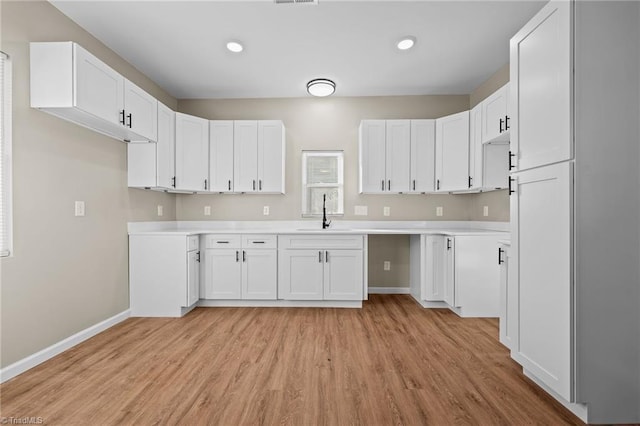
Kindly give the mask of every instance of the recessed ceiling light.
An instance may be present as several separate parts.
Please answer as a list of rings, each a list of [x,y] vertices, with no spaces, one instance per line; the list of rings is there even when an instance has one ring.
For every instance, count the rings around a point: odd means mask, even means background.
[[[407,50],[411,48],[415,45],[416,39],[415,37],[411,36],[406,36],[399,40],[397,44],[397,48],[400,50]]]
[[[321,79],[310,80],[307,84],[307,89],[308,93],[314,96],[319,97],[324,97],[332,95],[335,92],[336,84],[332,81],[328,79]]]
[[[240,42],[236,41],[229,41],[226,46],[228,50],[234,53],[239,53],[243,51],[243,46]]]

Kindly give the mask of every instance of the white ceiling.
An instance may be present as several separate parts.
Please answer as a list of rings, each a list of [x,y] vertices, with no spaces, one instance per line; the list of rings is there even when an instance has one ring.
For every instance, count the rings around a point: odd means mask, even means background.
[[[306,96],[306,82],[314,78],[329,78],[337,83],[336,96],[363,96],[441,94],[468,94],[509,60],[509,40],[542,6],[545,2],[515,1],[338,1],[320,0],[318,5],[277,5],[272,0],[252,1],[68,1],[50,0],[52,4],[177,98],[241,98]],[[410,51],[402,52],[395,48],[396,41],[403,35],[415,35],[418,44]],[[240,54],[231,54],[224,46],[231,39],[243,41],[246,49]]]

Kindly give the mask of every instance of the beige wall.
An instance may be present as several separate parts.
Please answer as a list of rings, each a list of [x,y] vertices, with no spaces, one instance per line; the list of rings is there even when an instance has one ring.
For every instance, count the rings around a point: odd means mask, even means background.
[[[474,107],[498,89],[510,81],[509,68],[509,62],[499,69],[491,76],[470,94],[470,108]]]
[[[175,220],[175,196],[166,194],[128,189],[126,171],[126,144],[114,140],[29,107],[29,81],[28,42],[33,41],[76,41],[121,73],[174,109],[177,101],[46,2],[8,2],[3,0],[1,4],[1,49],[10,55],[13,63],[13,173],[14,257],[1,259],[1,366],[6,366],[118,313],[128,309],[128,276],[127,221],[132,220]],[[85,200],[87,216],[79,218],[73,216],[74,200]],[[162,204],[166,210],[162,219],[156,216],[156,204]]]

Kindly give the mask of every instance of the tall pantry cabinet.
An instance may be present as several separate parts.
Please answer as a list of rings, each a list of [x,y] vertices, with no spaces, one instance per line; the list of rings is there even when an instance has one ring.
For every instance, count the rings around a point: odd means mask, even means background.
[[[583,419],[591,423],[634,423],[640,421],[640,180],[640,129],[638,122],[640,111],[640,4],[636,2],[583,2],[551,1],[511,39],[511,104],[513,121],[510,133],[514,164],[510,178],[512,241],[511,252],[519,302],[517,338],[512,353],[529,376]]]

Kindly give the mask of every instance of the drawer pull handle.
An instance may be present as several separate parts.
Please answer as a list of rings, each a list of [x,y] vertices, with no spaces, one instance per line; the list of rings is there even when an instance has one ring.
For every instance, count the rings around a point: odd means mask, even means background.
[[[216,241],[216,243],[221,244],[229,244],[229,241]]]
[[[265,244],[265,241],[253,241],[254,244]]]

